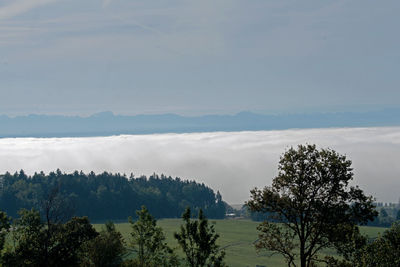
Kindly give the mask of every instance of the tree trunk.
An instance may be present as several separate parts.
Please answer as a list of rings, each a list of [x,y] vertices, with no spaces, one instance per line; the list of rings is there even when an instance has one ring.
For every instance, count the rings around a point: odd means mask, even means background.
[[[307,266],[306,262],[307,263],[306,259],[305,250],[305,242],[302,240],[300,240],[300,259],[301,267],[305,267]]]

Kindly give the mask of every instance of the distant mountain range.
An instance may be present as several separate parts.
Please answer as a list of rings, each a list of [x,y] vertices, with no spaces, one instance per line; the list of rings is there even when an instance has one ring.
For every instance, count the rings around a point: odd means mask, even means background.
[[[298,128],[358,127],[387,126],[400,126],[400,108],[366,112],[317,113],[303,114],[262,115],[249,112],[242,112],[235,115],[208,115],[191,117],[172,114],[127,116],[123,115],[115,115],[111,112],[98,113],[88,117],[53,115],[33,115],[10,117],[4,115],[0,116],[0,137],[65,137],[104,136],[124,134],[180,133],[223,131],[246,131],[269,130],[277,130]]]

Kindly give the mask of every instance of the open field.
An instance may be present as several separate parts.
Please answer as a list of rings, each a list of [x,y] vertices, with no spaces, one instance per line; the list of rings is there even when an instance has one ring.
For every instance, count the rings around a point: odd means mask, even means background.
[[[283,258],[278,255],[275,255],[269,258],[267,252],[256,253],[253,243],[257,238],[257,232],[256,228],[259,223],[257,222],[246,220],[209,220],[209,222],[215,225],[216,231],[220,234],[219,243],[226,250],[226,261],[229,266],[254,266],[258,265],[265,266],[286,266]],[[177,243],[173,237],[173,232],[178,231],[182,221],[179,219],[163,219],[158,221],[158,225],[162,227],[166,235],[168,243],[173,247],[177,247]],[[361,227],[361,232],[372,238],[385,231],[385,228],[375,227]],[[129,234],[131,230],[129,223],[119,223],[115,225],[120,232],[129,243]],[[102,228],[102,224],[95,224],[96,229],[99,230]],[[178,249],[178,253],[182,252]]]

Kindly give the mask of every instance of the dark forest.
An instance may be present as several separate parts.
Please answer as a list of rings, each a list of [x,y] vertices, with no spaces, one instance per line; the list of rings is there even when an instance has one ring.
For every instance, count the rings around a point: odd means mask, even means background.
[[[201,208],[208,218],[224,218],[226,207],[219,192],[215,192],[207,186],[194,181],[184,180],[155,174],[149,177],[144,176],[136,177],[132,174],[128,177],[122,174],[113,174],[105,172],[100,174],[91,173],[87,174],[78,171],[68,174],[58,170],[47,175],[41,172],[28,177],[22,170],[18,173],[0,175],[0,209],[6,212],[9,216],[17,217],[20,208],[42,210],[45,203],[50,201],[59,206],[66,220],[74,216],[88,216],[92,221],[119,220],[125,220],[132,215],[144,205],[157,218],[179,218],[187,206],[197,213]]]

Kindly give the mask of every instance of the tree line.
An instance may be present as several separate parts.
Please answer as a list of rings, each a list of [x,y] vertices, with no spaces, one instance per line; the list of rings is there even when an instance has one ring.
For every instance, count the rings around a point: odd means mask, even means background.
[[[373,221],[368,223],[369,226],[388,227],[389,227],[395,222],[400,220],[400,205],[396,205],[398,206],[381,207],[377,206],[378,215]]]
[[[227,204],[223,201],[220,193],[213,190],[202,183],[164,176],[155,174],[149,177],[143,176],[137,177],[105,172],[100,174],[91,173],[87,174],[77,171],[67,174],[58,170],[47,175],[42,172],[29,176],[22,170],[13,174],[7,173],[0,175],[0,209],[13,217],[17,217],[21,208],[28,209],[35,208],[39,211],[44,204],[43,201],[50,199],[52,194],[56,193],[56,197],[52,200],[62,206],[64,215],[73,216],[87,216],[91,221],[125,220],[143,205],[157,218],[179,218],[184,211],[186,207],[190,207],[193,211],[197,212],[201,209],[208,218],[224,218]]]
[[[368,221],[366,225],[368,226],[383,227],[391,227],[392,224],[400,220],[400,206],[393,206],[391,207],[375,207],[378,215],[371,221]],[[247,205],[243,205],[241,210],[232,211],[238,216],[253,220],[254,221],[261,221],[268,220],[273,221],[270,212],[262,212],[254,211],[250,210]],[[226,211],[229,213],[229,209]]]

